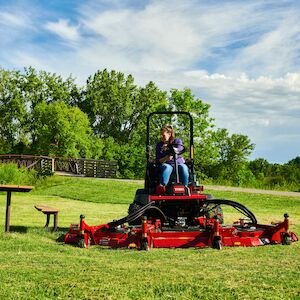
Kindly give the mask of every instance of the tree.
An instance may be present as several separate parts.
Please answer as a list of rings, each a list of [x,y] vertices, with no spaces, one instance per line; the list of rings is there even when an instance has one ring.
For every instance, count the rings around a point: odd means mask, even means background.
[[[289,165],[296,166],[300,168],[300,156],[297,156],[297,157],[289,161],[288,161],[287,165]]]
[[[1,143],[0,150],[5,153],[12,151],[17,143],[21,141],[24,137],[23,126],[26,115],[26,107],[24,99],[22,97],[22,91],[20,83],[20,73],[16,71],[7,71],[0,68],[0,139]]]
[[[22,129],[28,133],[30,142],[35,143],[36,138],[35,133],[37,129],[33,114],[36,106],[41,103],[46,103],[63,102],[72,105],[80,101],[81,94],[79,89],[76,85],[73,78],[69,77],[65,80],[60,76],[53,73],[42,71],[37,72],[34,68],[31,67],[25,68],[20,80],[22,96],[27,108],[27,119]]]
[[[60,76],[54,73],[43,71],[37,72],[34,68],[30,67],[29,68],[25,68],[21,78],[21,82],[23,96],[26,101],[27,105],[32,109],[38,104],[42,102],[51,103],[59,101],[71,105],[76,105],[76,103],[80,102],[81,94],[80,90],[75,83],[73,78],[70,76],[66,79],[64,79]]]
[[[102,138],[112,137],[121,144],[127,143],[132,137],[133,132],[138,129],[140,122],[144,122],[146,115],[150,112],[157,109],[166,99],[166,94],[162,92],[151,82],[144,88],[138,88],[134,83],[134,78],[130,75],[125,77],[123,73],[113,71],[109,72],[106,70],[96,72],[93,77],[88,78],[85,94],[85,99],[78,105],[89,117],[96,135]]]
[[[93,137],[92,132],[88,118],[79,108],[69,106],[62,102],[49,103],[41,102],[34,107],[33,115],[35,120],[36,128],[34,134],[36,136],[36,140],[33,146],[35,153],[39,154],[64,157],[94,157],[96,153],[92,153],[92,149],[95,148],[95,142],[98,140],[98,154],[96,156],[101,156],[101,153],[103,145],[99,143],[99,138],[97,140]]]
[[[263,180],[266,175],[267,177],[269,173],[270,175],[271,166],[269,162],[266,159],[260,158],[254,160],[249,163],[249,168],[258,180]]]
[[[255,146],[250,140],[247,136],[239,134],[233,134],[230,136],[227,130],[223,128],[215,131],[213,135],[213,145],[218,150],[218,154],[216,162],[209,167],[209,175],[215,178],[221,178],[231,181],[236,184],[240,184],[242,177],[248,177],[252,179],[253,174],[248,172],[249,170],[246,166],[247,159],[248,157],[254,149]],[[244,184],[246,179],[243,179]]]
[[[247,158],[251,153],[254,149],[255,146],[250,140],[247,136],[240,134],[233,134],[230,136],[227,129],[218,129],[215,133],[215,143],[219,150],[219,156],[218,158],[219,162],[230,165],[237,162],[246,162]]]
[[[192,115],[194,123],[194,132],[195,140],[199,142],[200,140],[205,138],[207,131],[214,127],[213,123],[214,119],[209,116],[209,112],[210,106],[209,104],[205,103],[200,99],[195,97],[190,89],[186,88],[184,90],[172,89],[171,91],[171,95],[169,99],[169,110],[184,111],[188,112]],[[180,131],[184,129],[182,128],[186,128],[185,123],[189,120],[185,118],[176,125]]]

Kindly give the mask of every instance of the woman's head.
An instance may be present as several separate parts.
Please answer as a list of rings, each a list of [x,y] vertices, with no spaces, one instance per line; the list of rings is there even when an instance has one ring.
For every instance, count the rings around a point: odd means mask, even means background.
[[[175,134],[174,130],[172,126],[167,124],[162,127],[161,128],[160,132],[161,138],[163,142],[170,142],[175,139]]]

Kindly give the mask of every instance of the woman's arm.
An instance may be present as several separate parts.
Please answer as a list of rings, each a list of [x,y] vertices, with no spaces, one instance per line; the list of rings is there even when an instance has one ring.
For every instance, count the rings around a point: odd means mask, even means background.
[[[164,163],[168,161],[173,160],[173,156],[169,155],[167,155],[165,156],[160,159],[159,160],[160,163]]]
[[[158,142],[156,146],[156,161],[160,163],[163,163],[173,159],[173,156],[168,153],[168,148],[167,144],[163,144],[162,142]]]

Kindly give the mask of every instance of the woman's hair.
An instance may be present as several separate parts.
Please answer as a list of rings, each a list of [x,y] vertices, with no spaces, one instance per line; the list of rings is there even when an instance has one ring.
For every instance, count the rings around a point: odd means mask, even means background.
[[[167,124],[163,126],[162,126],[160,130],[162,133],[162,131],[166,131],[170,133],[171,133],[170,140],[171,141],[173,141],[175,138],[175,132],[172,126],[168,124]]]

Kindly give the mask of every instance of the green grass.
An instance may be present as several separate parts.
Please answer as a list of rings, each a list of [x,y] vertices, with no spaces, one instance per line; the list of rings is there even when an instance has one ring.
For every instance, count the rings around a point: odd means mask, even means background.
[[[54,177],[28,194],[12,193],[12,206],[11,217],[12,233],[4,234],[5,194],[0,194],[0,299],[300,299],[300,242],[287,246],[282,245],[250,248],[225,248],[221,251],[210,249],[153,249],[148,252],[124,249],[112,250],[95,246],[88,249],[82,249],[60,243],[55,240],[68,230],[70,223],[78,222],[80,213],[85,214],[87,223],[97,225],[125,215],[129,204],[132,200],[136,188],[142,188],[142,183],[91,179],[58,178]],[[282,219],[283,213],[287,211],[291,216],[292,228],[300,237],[300,198],[214,191],[213,196],[235,200],[244,204],[252,210],[261,222],[269,222]],[[34,209],[34,204],[46,204],[60,208],[59,219],[60,232],[52,233],[43,228],[46,217]]]
[[[143,188],[143,184],[128,180],[111,180],[88,178],[79,178],[52,176],[54,177],[47,178],[45,182],[42,181],[35,189],[34,194],[51,195],[70,199],[79,200],[90,202],[100,203],[127,204],[132,201],[135,194],[136,189]]]

